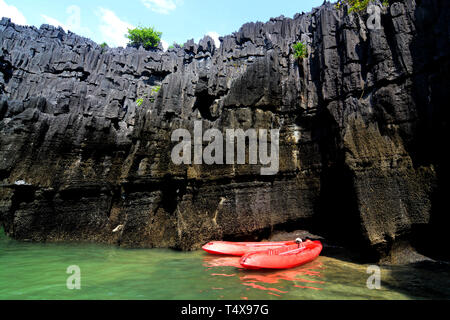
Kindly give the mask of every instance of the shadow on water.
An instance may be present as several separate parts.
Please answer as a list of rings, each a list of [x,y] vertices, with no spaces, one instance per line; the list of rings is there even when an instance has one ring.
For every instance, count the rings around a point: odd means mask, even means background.
[[[446,263],[442,263],[425,261],[419,263],[403,266],[386,266],[382,267],[386,276],[382,280],[382,286],[390,290],[402,293],[408,296],[412,299],[427,299],[450,300],[450,264]]]
[[[238,280],[239,285],[255,291],[281,299],[383,299],[390,300],[425,299],[450,299],[450,264],[443,262],[426,261],[407,265],[379,265],[372,263],[362,262],[360,252],[349,249],[317,236],[324,246],[321,256],[313,262],[297,268],[286,270],[268,270],[264,271],[246,270],[239,263],[240,258],[229,256],[217,256],[204,254],[203,265],[212,278],[234,279]],[[381,271],[381,290],[372,290],[368,288],[367,282],[372,274],[368,269],[373,266],[378,266]]]
[[[303,266],[286,270],[245,270],[240,266],[238,257],[216,256],[204,255],[203,260],[203,266],[211,278],[216,278],[215,284],[225,283],[235,280],[239,286],[246,287],[248,294],[240,299],[246,299],[256,296],[274,299],[347,299],[351,300],[372,299],[400,300],[417,299],[450,299],[450,270],[448,264],[429,263],[401,266],[380,266],[381,272],[381,290],[372,290],[368,288],[367,283],[369,276],[367,269],[370,265],[363,265],[340,260],[325,256],[321,256],[316,260]]]

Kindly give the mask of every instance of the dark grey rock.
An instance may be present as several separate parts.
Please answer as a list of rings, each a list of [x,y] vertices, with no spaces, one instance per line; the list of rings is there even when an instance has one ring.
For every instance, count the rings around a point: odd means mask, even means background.
[[[432,235],[448,245],[445,235],[448,218],[444,206],[448,188],[448,157],[442,152],[448,135],[449,67],[449,1],[425,0],[419,3],[409,0],[395,3],[391,9],[383,13],[381,30],[369,30],[364,23],[366,17],[335,10],[328,1],[308,14],[297,15],[292,19],[280,17],[269,21],[245,24],[238,32],[221,38],[221,46],[217,49],[211,37],[205,37],[197,44],[192,41],[167,51],[130,48],[102,48],[92,41],[47,25],[38,28],[18,26],[3,18],[0,23],[0,178],[5,186],[0,188],[0,219],[7,233],[15,238],[48,241],[60,239],[100,241],[135,247],[166,247],[195,250],[211,239],[259,239],[292,226],[357,246],[373,258],[389,258],[399,242],[406,248],[405,242],[431,255]],[[280,128],[280,173],[268,179],[259,175],[259,166],[174,166],[170,160],[172,131],[177,128],[193,128],[194,121],[202,118],[204,128]],[[300,40],[307,44],[309,56],[301,61],[294,60],[292,45]],[[32,188],[8,187],[21,178],[30,183]],[[138,108],[136,99],[145,98],[144,104]],[[121,232],[111,232],[119,225],[123,225]],[[160,91],[152,96],[152,89],[160,87]]]

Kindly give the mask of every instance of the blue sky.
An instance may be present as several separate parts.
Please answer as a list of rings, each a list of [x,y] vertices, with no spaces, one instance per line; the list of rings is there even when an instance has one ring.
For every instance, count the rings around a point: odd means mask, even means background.
[[[107,42],[111,47],[125,46],[127,41],[124,35],[129,27],[144,26],[152,26],[163,33],[162,39],[165,46],[174,42],[183,43],[190,39],[198,40],[207,33],[215,38],[237,31],[245,22],[267,21],[272,17],[283,15],[293,17],[296,12],[309,12],[312,8],[322,4],[324,0],[228,0],[224,1],[206,0],[86,0],[0,0],[0,16],[9,16],[15,23],[38,26],[44,23],[61,26],[83,36],[90,38],[98,43]]]

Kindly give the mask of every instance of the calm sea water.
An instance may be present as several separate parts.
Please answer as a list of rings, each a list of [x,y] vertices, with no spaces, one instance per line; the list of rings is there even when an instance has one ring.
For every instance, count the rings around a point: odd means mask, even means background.
[[[226,299],[230,300],[277,299],[450,299],[450,271],[447,265],[423,267],[381,267],[381,290],[369,290],[366,284],[368,277],[367,266],[324,256],[309,264],[294,269],[282,271],[247,271],[239,267],[239,258],[211,256],[201,251],[187,253],[168,250],[133,250],[94,244],[40,244],[20,242],[7,238],[0,229],[0,299],[121,299],[166,299],[207,300]],[[70,265],[78,265],[81,271],[81,290],[68,290],[66,284],[67,279],[70,275],[65,272]]]

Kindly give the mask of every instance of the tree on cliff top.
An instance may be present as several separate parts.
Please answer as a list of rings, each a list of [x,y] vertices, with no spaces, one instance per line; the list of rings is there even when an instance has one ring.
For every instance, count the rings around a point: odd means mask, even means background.
[[[338,0],[336,4],[336,8],[339,9],[345,5],[349,5],[349,13],[354,12],[362,12],[366,10],[369,5],[372,1],[373,0]],[[389,5],[389,1],[387,0],[382,0],[382,2],[383,6],[388,7]]]
[[[144,27],[140,27],[133,29],[128,29],[128,33],[126,36],[129,40],[129,45],[134,46],[138,46],[142,45],[146,49],[151,49],[157,47],[161,40],[162,32],[157,31],[151,27],[146,28]]]

